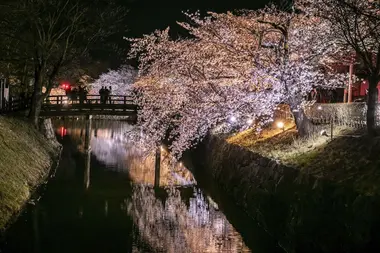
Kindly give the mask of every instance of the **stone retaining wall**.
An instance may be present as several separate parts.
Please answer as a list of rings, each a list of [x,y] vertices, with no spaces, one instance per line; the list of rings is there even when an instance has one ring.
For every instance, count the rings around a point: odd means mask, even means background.
[[[284,166],[277,162],[249,151],[241,147],[229,144],[223,140],[215,137],[209,137],[196,149],[187,153],[184,157],[190,157],[193,168],[200,168],[212,173],[214,178],[246,212],[253,219],[270,234],[278,240],[280,246],[289,252],[380,252],[380,215],[380,197],[369,197],[360,195],[349,188],[337,185],[331,182],[318,180],[308,175],[301,174],[298,170]]]

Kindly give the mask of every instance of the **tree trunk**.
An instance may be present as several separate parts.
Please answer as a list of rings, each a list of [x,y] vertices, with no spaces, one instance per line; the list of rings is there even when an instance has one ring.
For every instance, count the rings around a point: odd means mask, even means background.
[[[42,91],[42,82],[41,73],[35,73],[34,90],[32,97],[32,101],[31,108],[29,114],[29,118],[33,125],[38,129],[39,125],[38,119],[40,114],[41,109],[43,100]]]
[[[299,136],[303,138],[303,137],[307,137],[311,135],[313,133],[314,129],[314,127],[312,123],[307,117],[303,109],[303,108],[296,109],[291,107],[291,110],[294,117],[298,133]]]
[[[368,97],[367,106],[367,130],[369,135],[371,136],[375,136],[376,134],[376,107],[378,99],[378,91],[377,86],[379,79],[377,76],[369,78],[369,83]]]

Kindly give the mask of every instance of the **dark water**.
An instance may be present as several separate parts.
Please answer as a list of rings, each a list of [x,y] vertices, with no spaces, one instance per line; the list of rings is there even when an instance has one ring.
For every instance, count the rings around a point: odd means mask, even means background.
[[[154,156],[145,156],[129,142],[125,133],[133,130],[132,126],[122,122],[112,121],[93,121],[90,141],[91,151],[87,148],[85,138],[86,129],[84,121],[55,122],[58,139],[63,145],[62,159],[55,174],[36,198],[35,204],[29,204],[27,209],[10,228],[2,240],[0,252],[22,253],[37,252],[49,253],[64,252],[171,252],[175,253],[188,252],[281,252],[274,240],[262,230],[237,207],[226,196],[207,175],[196,171],[192,174],[180,162],[173,167],[168,165],[169,156],[164,151],[161,162],[160,187],[154,187]]]

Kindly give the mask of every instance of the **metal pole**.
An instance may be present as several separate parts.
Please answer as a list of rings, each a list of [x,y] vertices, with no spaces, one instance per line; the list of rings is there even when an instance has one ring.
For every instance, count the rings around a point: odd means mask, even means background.
[[[160,172],[161,154],[161,148],[159,144],[158,143],[156,147],[155,160],[155,176],[154,185],[155,187],[159,187],[160,183]]]

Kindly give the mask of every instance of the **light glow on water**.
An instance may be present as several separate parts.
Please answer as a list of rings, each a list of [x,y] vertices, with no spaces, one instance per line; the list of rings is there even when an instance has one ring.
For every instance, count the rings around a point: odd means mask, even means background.
[[[104,165],[102,173],[115,172],[128,176],[132,189],[128,198],[124,198],[119,207],[126,216],[131,217],[135,228],[138,233],[134,235],[135,239],[133,248],[135,252],[145,252],[141,245],[146,245],[158,252],[178,253],[193,252],[250,252],[244,243],[242,238],[228,221],[215,202],[198,188],[195,178],[182,162],[175,162],[168,152],[161,146],[161,152],[160,184],[158,188],[154,188],[155,170],[155,150],[147,151],[129,141],[124,132],[133,131],[133,127],[127,124],[113,122],[108,125],[101,122],[93,121],[91,133],[90,148],[92,158]],[[79,152],[86,154],[85,140],[84,123],[75,119],[71,122],[64,124],[68,136],[76,145]],[[101,207],[104,217],[111,218],[115,207],[108,198],[101,202]],[[87,191],[91,193],[97,186],[95,173],[89,172],[91,180]],[[78,215],[83,219],[92,211],[82,206],[78,208]],[[60,134],[61,130],[58,126],[56,133]]]

